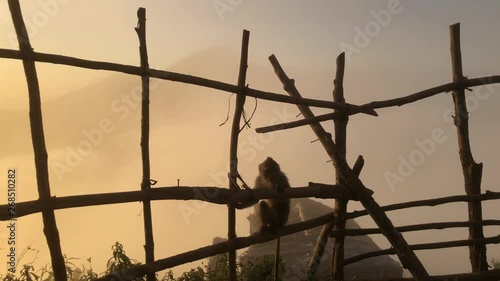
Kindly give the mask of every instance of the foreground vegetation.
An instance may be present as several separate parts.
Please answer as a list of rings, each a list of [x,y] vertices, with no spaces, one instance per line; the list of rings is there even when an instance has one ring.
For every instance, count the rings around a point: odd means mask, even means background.
[[[77,281],[90,281],[102,276],[106,275],[141,264],[135,260],[128,257],[125,252],[122,244],[116,242],[112,247],[112,257],[108,260],[106,272],[98,273],[93,270],[91,257],[86,260],[87,265],[76,266],[75,263],[78,259],[65,257],[68,280]],[[226,255],[219,255],[210,269],[206,266],[201,266],[184,273],[179,277],[175,277],[171,269],[160,276],[157,275],[157,279],[163,281],[225,281],[229,279],[228,261]],[[239,280],[256,281],[263,281],[272,280],[272,274],[274,266],[274,256],[263,256],[253,260],[249,263],[245,264],[238,264],[239,276]],[[19,275],[9,274],[5,276],[0,275],[0,280],[7,281],[51,281],[55,280],[51,268],[47,265],[38,269],[33,268],[36,257],[33,261],[20,266]],[[285,263],[281,264],[280,280],[284,277]],[[20,260],[29,251],[36,251],[28,247],[20,256]],[[146,281],[145,277],[141,278],[137,278],[136,281]]]

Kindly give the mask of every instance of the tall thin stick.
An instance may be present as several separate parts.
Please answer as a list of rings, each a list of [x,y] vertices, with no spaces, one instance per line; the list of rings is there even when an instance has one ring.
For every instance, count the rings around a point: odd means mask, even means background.
[[[345,208],[340,205],[344,206],[348,205],[346,200],[335,200],[335,205],[334,209],[335,219],[334,221],[324,225],[317,240],[316,245],[307,270],[306,276],[314,276],[318,268],[331,232],[334,228],[334,226],[339,230],[345,228],[345,210],[342,212]],[[334,89],[333,94],[334,102],[342,103],[346,102],[343,95],[343,82],[345,63],[345,53],[341,53],[337,58],[337,65],[336,76],[334,80]],[[339,149],[339,152],[345,159],[346,155],[346,131],[348,116],[336,110],[334,113],[339,114],[339,120],[335,120],[335,136],[337,145]],[[334,246],[332,260],[332,276],[337,276],[338,269],[334,270],[333,264],[335,264],[335,259],[343,260],[343,254],[338,253],[343,251],[343,237],[337,237],[339,238],[334,240]],[[341,176],[341,171],[335,168],[336,174],[336,184],[345,184],[345,182]]]
[[[278,236],[275,242],[275,250],[274,269],[274,281],[279,281],[279,273],[281,265],[280,262],[280,237]]]
[[[238,172],[238,159],[237,157],[238,141],[240,130],[240,126],[241,116],[243,112],[246,95],[244,95],[245,90],[247,67],[249,38],[250,32],[244,29],[243,33],[240,65],[238,81],[238,87],[240,92],[237,94],[236,101],[236,105],[233,120],[231,133],[230,152],[230,162],[229,185],[230,190],[236,190],[239,188],[236,184]],[[235,209],[234,204],[229,204],[228,209],[228,240],[230,241],[236,238],[235,227],[236,229]],[[230,281],[237,281],[236,258],[236,249],[229,250],[229,273]]]
[[[29,94],[29,115],[36,170],[37,186],[40,199],[47,199],[51,197],[48,169],[48,157],[45,142],[41,105],[40,91],[39,86],[36,68],[33,60],[28,58],[33,51],[23,18],[21,8],[18,0],[9,0],[8,3],[19,44],[20,51],[23,55],[23,65],[27,81]],[[67,277],[64,258],[62,252],[54,210],[43,210],[42,214],[44,229],[43,229],[47,242],[49,248],[54,276],[56,281],[66,281]]]
[[[151,188],[150,177],[149,133],[150,129],[149,107],[150,99],[149,82],[150,78],[148,73],[149,67],[146,39],[146,10],[143,8],[139,8],[137,12],[138,20],[138,24],[135,30],[138,36],[140,44],[139,48],[140,54],[140,62],[143,73],[141,78],[142,82],[141,133],[141,138],[142,172],[143,175],[141,185],[141,189],[144,193],[149,194]],[[146,263],[150,263],[154,261],[154,244],[152,220],[151,207],[151,202],[148,195],[146,198],[143,202],[143,210],[145,241],[145,257]],[[154,272],[147,275],[147,281],[155,281],[156,279]]]
[[[465,184],[465,190],[467,195],[476,195],[481,193],[482,163],[476,163],[472,155],[469,137],[468,115],[464,89],[460,89],[453,92],[453,98],[455,110],[454,122],[457,129],[457,133],[460,159],[462,167]],[[458,82],[465,78],[463,77],[460,40],[460,23],[450,26],[451,54],[453,73],[453,81]],[[472,268],[472,272],[486,271],[488,268],[486,253],[486,248],[484,244],[474,244],[469,247],[469,256]],[[468,214],[470,222],[477,222],[482,220],[482,205],[480,201],[468,203]],[[483,230],[482,226],[473,226],[469,228],[469,239],[475,239],[484,238]]]
[[[344,256],[344,243],[345,237],[341,235],[341,236],[333,238],[333,252],[331,272],[332,280],[341,281],[344,279],[344,273],[342,263]],[[346,159],[346,148],[348,116],[344,114],[343,118],[335,119],[334,124],[335,142],[340,156]],[[334,102],[345,103],[343,87],[343,82],[345,67],[345,53],[341,53],[337,59],[337,68],[336,77],[334,81],[334,85],[333,98]],[[348,200],[335,200],[334,212],[335,218],[333,222],[334,224],[334,230],[345,230],[346,222],[346,216]],[[335,166],[336,180],[336,184],[346,184],[342,171],[338,166]]]

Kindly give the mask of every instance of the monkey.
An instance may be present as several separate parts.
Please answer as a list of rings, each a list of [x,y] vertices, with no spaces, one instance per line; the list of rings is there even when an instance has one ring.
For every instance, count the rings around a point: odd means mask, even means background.
[[[256,209],[256,213],[260,221],[260,226],[259,233],[262,234],[268,232],[274,233],[287,224],[290,211],[290,198],[274,198],[260,201]],[[265,161],[259,164],[259,174],[255,181],[254,189],[265,188],[273,188],[282,193],[286,189],[291,188],[287,177],[284,172],[282,172],[278,163],[270,157],[267,157]],[[279,265],[280,237],[276,238],[275,261],[275,280],[277,280]],[[255,200],[245,204],[239,205],[238,209],[249,207],[257,203]]]
[[[261,233],[268,231],[275,232],[287,223],[290,211],[290,198],[274,198],[260,201],[256,212],[260,220],[261,225],[260,230]],[[267,159],[259,165],[259,174],[256,178],[254,188],[273,188],[282,193],[286,189],[290,188],[289,181],[286,175],[282,172],[278,163],[270,157],[267,157]]]
[[[290,198],[274,198],[260,201],[256,209],[256,215],[258,216],[260,223],[260,227],[259,231],[261,234],[267,232],[275,232],[287,223],[290,211]],[[290,188],[289,180],[284,172],[282,172],[278,163],[270,157],[267,157],[267,159],[259,165],[259,174],[255,181],[254,189],[267,188],[273,188],[282,193],[286,189]],[[246,203],[239,204],[236,208],[241,209],[247,208],[256,204],[259,200],[252,200]]]

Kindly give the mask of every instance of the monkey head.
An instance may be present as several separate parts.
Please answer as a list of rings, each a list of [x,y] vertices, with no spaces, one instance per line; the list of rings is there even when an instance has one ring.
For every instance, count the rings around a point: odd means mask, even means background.
[[[279,164],[270,157],[267,157],[266,160],[259,165],[259,173],[262,178],[271,183],[274,185],[278,179],[276,177],[277,175],[281,175],[282,173]]]

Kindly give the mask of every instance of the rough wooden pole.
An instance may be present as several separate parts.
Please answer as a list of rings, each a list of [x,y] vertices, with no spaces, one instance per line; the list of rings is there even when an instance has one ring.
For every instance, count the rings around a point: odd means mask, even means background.
[[[468,114],[464,88],[453,91],[453,98],[455,110],[454,122],[457,130],[459,153],[465,184],[465,190],[467,195],[476,195],[481,194],[482,163],[476,163],[472,155],[469,137]],[[451,55],[453,71],[453,81],[457,82],[464,79],[463,75],[460,42],[460,24],[457,23],[450,26]],[[472,268],[472,272],[486,271],[488,268],[486,253],[486,246],[483,244],[477,244],[469,247],[469,256]],[[468,202],[468,214],[470,222],[478,222],[482,220],[482,201]],[[469,227],[469,239],[475,239],[484,238],[483,229],[480,225]]]
[[[410,248],[403,236],[395,229],[393,224],[378,204],[372,197],[373,192],[364,185],[356,174],[349,166],[346,161],[339,153],[337,146],[333,141],[330,134],[328,134],[318,122],[310,125],[333,162],[334,165],[340,169],[342,175],[355,194],[359,197],[360,201],[391,244],[396,249],[398,257],[404,267],[408,269],[417,281],[430,280],[428,273],[416,255]],[[273,54],[269,59],[274,69],[276,74],[284,86],[285,91],[292,97],[302,97],[296,88],[293,79],[290,80]],[[308,106],[297,106],[305,118],[312,118],[314,115]]]
[[[29,103],[29,115],[36,170],[37,186],[40,199],[47,199],[51,197],[48,169],[48,157],[45,142],[41,106],[41,101],[39,85],[35,63],[30,57],[33,52],[23,18],[21,8],[18,0],[9,0],[8,3],[19,44],[20,51],[23,55],[23,65],[28,85]],[[66,281],[67,277],[64,258],[62,252],[54,210],[44,210],[42,213],[44,228],[43,230],[46,238],[50,253],[53,272],[56,281]]]
[[[143,72],[141,77],[142,81],[141,128],[141,139],[142,171],[143,177],[142,175],[141,189],[144,193],[148,194],[151,188],[150,177],[149,133],[150,121],[149,105],[150,99],[149,82],[150,78],[148,73],[149,67],[146,40],[146,12],[145,8],[139,8],[137,12],[138,20],[138,24],[135,29],[139,39],[140,62]],[[154,244],[152,220],[151,207],[151,201],[147,196],[143,203],[144,233],[145,231],[145,259],[146,263],[150,263],[154,261]],[[150,273],[146,276],[148,281],[153,281],[157,279],[154,273]]]
[[[237,190],[238,188],[237,184],[238,166],[238,156],[237,158],[238,141],[240,130],[240,126],[241,116],[243,112],[246,95],[244,96],[246,79],[248,55],[249,36],[250,32],[244,29],[243,33],[241,54],[238,84],[240,91],[237,95],[236,100],[236,105],[232,125],[230,145],[230,162],[229,185],[230,190]],[[234,204],[228,204],[228,240],[230,241],[236,239],[236,230],[235,208]],[[229,250],[229,273],[230,281],[237,281],[236,254],[236,249]]]
[[[339,230],[345,228],[345,215],[346,210],[342,211],[347,205],[347,201],[343,200],[335,200],[334,215],[335,213],[335,220],[323,226],[315,246],[314,251],[308,266],[306,277],[315,275],[323,255],[323,253],[331,233],[334,227]],[[343,81],[345,65],[345,53],[341,53],[337,58],[337,63],[336,76],[334,82],[334,89],[333,94],[334,102],[344,103],[345,101],[343,94]],[[338,119],[334,121],[336,142],[338,146],[340,155],[344,158],[346,157],[346,131],[348,116],[336,110],[336,114],[342,114]],[[338,237],[334,242],[333,260],[340,258],[342,260],[344,255],[339,253],[343,251],[343,237]],[[346,184],[339,171],[336,167],[336,184]],[[332,266],[332,276],[335,276],[334,272]]]
[[[334,281],[342,281],[344,278],[344,273],[342,263],[344,256],[344,244],[345,236],[341,235],[341,236],[333,238],[333,248],[331,274]],[[346,159],[346,145],[348,116],[344,114],[343,118],[334,119],[334,128],[335,140],[340,156]],[[337,68],[336,77],[334,81],[334,89],[333,96],[334,102],[345,103],[345,100],[343,90],[343,82],[345,66],[345,53],[341,53],[337,59]],[[334,230],[345,230],[347,206],[348,200],[335,200],[334,212],[335,218],[333,222],[334,224]],[[336,183],[341,184],[346,184],[346,182],[339,167],[335,166],[336,178]]]

